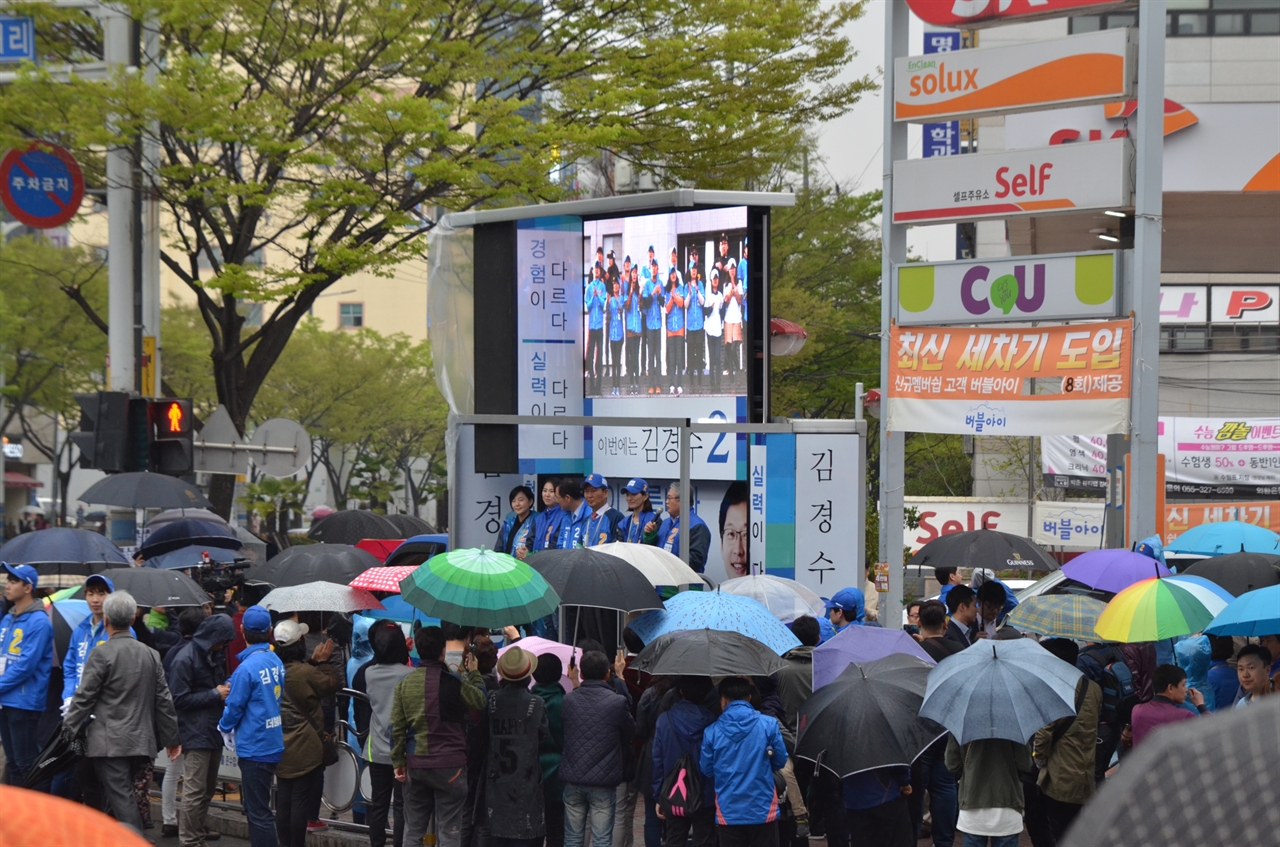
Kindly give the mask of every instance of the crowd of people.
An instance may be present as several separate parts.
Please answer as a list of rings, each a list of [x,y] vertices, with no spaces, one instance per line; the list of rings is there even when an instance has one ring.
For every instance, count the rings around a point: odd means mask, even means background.
[[[666,270],[662,271],[653,246],[649,246],[647,261],[632,261],[631,255],[623,256],[620,268],[614,252],[598,247],[584,283],[584,310],[587,332],[584,366],[586,393],[591,396],[672,395],[737,393],[745,391],[743,340],[747,317],[748,247],[744,240],[739,259],[731,255],[728,236],[721,234],[717,255],[704,265],[695,246],[683,266],[674,247]],[[611,379],[607,392],[602,385],[606,375]]]

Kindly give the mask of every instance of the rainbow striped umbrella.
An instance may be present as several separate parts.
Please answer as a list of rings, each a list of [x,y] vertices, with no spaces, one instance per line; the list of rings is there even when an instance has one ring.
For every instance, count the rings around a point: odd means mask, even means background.
[[[543,577],[525,563],[509,555],[481,548],[455,550],[433,556],[400,581],[401,596],[405,602],[433,617],[465,626],[499,627],[529,623],[552,613],[560,603],[559,596]]]
[[[1135,583],[1115,596],[1098,618],[1095,631],[1103,640],[1126,643],[1156,641],[1201,631],[1235,598],[1219,586],[1203,578],[1186,575],[1153,577]]]

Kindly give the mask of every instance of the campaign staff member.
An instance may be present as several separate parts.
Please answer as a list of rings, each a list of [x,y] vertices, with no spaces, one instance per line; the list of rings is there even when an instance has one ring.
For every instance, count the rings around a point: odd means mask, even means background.
[[[632,477],[622,489],[630,514],[619,528],[619,540],[632,543],[643,543],[646,525],[656,520],[656,514],[652,508],[646,480]]]
[[[534,501],[532,491],[526,486],[520,485],[513,488],[508,496],[512,511],[506,517],[500,530],[497,549],[501,552],[513,555],[523,560],[532,546],[532,537],[535,529],[536,519],[532,511]]]
[[[626,278],[626,294],[624,302],[625,325],[626,365],[628,380],[628,395],[639,395],[639,384],[641,344],[644,336],[644,320],[641,305],[641,285],[638,265],[631,268]]]
[[[583,494],[585,502],[591,509],[583,536],[583,547],[590,547],[613,542],[619,540],[620,527],[626,519],[623,513],[607,505],[609,490],[607,481],[601,474],[592,474],[583,481]]]
[[[91,614],[83,619],[73,632],[63,663],[62,715],[64,716],[81,678],[85,663],[91,650],[108,640],[103,612],[103,604],[108,595],[114,591],[113,581],[100,574],[93,574],[86,579],[84,585],[84,597]]]
[[[612,293],[608,301],[609,323],[608,332],[610,352],[610,361],[612,372],[611,396],[621,396],[620,384],[623,359],[622,353],[625,335],[624,313],[626,300],[622,295],[621,281],[616,278],[610,282]]]
[[[711,387],[712,393],[720,393],[723,370],[723,328],[724,294],[721,288],[721,272],[713,269],[710,273],[709,286],[703,306],[705,338],[707,348]]]
[[[651,261],[649,268],[649,279],[642,288],[641,304],[645,317],[646,372],[649,377],[648,394],[661,394],[661,351],[663,320],[663,290],[656,261]]]
[[[577,481],[570,479],[562,479],[557,485],[557,495],[565,517],[561,524],[556,544],[556,549],[568,549],[584,546],[584,534],[591,509],[584,500],[581,486]]]
[[[701,390],[706,359],[705,354],[705,314],[703,310],[706,299],[704,288],[705,284],[698,268],[695,264],[689,272],[686,327],[688,370],[691,375],[691,389]]]
[[[680,278],[679,272],[673,267],[669,271],[666,287],[664,291],[664,310],[666,314],[667,372],[671,395],[683,394],[683,377],[685,365],[685,304],[687,297],[687,290]]]
[[[9,784],[21,786],[41,749],[38,724],[45,705],[53,661],[53,631],[50,618],[34,594],[38,584],[38,574],[33,566],[1,563],[7,575],[4,597],[11,605],[8,613],[0,622],[0,738],[6,758],[6,772]]]
[[[554,549],[565,516],[559,504],[556,479],[552,478],[544,481],[541,490],[543,509],[537,514],[534,525],[531,550],[535,552],[546,549]]]
[[[656,518],[645,527],[644,543],[660,547],[679,556],[680,546],[679,534],[681,529],[681,504],[678,484],[672,483],[668,489],[666,497],[666,507],[669,517],[658,524]],[[704,521],[691,511],[688,523],[690,535],[689,553],[690,557],[689,565],[696,573],[704,573],[710,540],[710,532]]]
[[[283,755],[284,747],[280,702],[285,673],[283,664],[272,650],[272,629],[270,613],[261,605],[253,605],[244,612],[241,625],[243,635],[248,647],[236,656],[240,663],[231,676],[230,689],[218,727],[228,751],[237,756],[242,777],[242,802],[247,820],[251,847],[278,847],[274,817],[271,808],[271,790],[275,770]]]
[[[602,352],[605,312],[607,308],[608,294],[603,278],[603,268],[598,264],[592,267],[592,277],[586,287],[584,295],[584,310],[588,317],[588,339],[586,353],[586,372],[590,379],[589,393],[599,394],[600,390],[600,382],[602,370]]]

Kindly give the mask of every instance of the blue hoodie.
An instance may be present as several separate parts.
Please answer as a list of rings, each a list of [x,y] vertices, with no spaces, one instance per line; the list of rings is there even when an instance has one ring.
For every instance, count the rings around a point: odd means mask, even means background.
[[[772,772],[786,766],[787,754],[777,719],[758,713],[747,700],[730,702],[719,718],[704,730],[700,764],[703,774],[713,781],[715,789],[716,822],[720,825],[750,825],[770,822],[778,819],[779,803]]]
[[[105,619],[94,625],[92,613],[83,619],[73,632],[63,662],[63,684],[62,697],[64,701],[73,696],[78,687],[85,664],[92,649],[108,640],[108,635],[105,630]]]
[[[53,662],[53,630],[49,615],[41,601],[36,600],[20,615],[15,616],[12,611],[0,621],[0,706],[42,712],[46,706],[46,698]]]
[[[705,729],[715,721],[715,717],[707,707],[680,699],[658,718],[652,743],[653,765],[653,793],[657,798],[667,774],[674,769],[681,755],[688,753],[696,764],[700,759]],[[704,808],[711,808],[715,801],[714,782],[709,778],[703,780],[704,792]]]
[[[1187,685],[1200,691],[1204,698],[1204,706],[1211,711],[1216,710],[1216,693],[1209,681],[1209,670],[1211,662],[1211,649],[1208,636],[1202,635],[1189,637],[1175,644],[1173,650],[1178,665],[1187,675]]]
[[[280,711],[280,698],[285,676],[284,666],[267,643],[250,645],[236,657],[241,662],[230,678],[231,691],[225,702],[223,714],[218,723],[219,731],[235,731],[236,753],[238,758],[261,762],[280,762],[284,748]]]

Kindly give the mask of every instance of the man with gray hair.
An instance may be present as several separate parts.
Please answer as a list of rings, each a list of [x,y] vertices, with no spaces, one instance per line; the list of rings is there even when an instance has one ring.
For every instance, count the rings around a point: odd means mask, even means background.
[[[81,680],[64,718],[64,729],[74,732],[92,715],[87,732],[87,760],[91,762],[110,811],[118,820],[141,833],[142,823],[132,790],[134,757],[153,758],[158,748],[165,747],[171,761],[181,753],[176,715],[158,653],[134,639],[131,630],[138,606],[128,591],[116,591],[103,600],[103,613],[108,639],[90,653],[83,670]]]
[[[657,516],[645,526],[643,543],[660,547],[678,556],[680,552],[680,534],[683,520],[679,484],[674,482],[668,487],[665,501],[668,517],[662,519],[660,524]],[[710,532],[706,524],[691,508],[688,522],[690,537],[690,557],[689,566],[696,572],[702,574],[705,568],[710,542]]]

